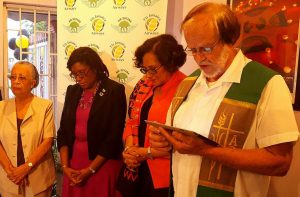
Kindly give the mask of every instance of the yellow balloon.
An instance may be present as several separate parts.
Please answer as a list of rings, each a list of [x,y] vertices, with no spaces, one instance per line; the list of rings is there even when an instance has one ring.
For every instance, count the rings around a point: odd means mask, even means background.
[[[16,38],[16,46],[20,48],[22,47],[24,50],[24,48],[28,48],[29,44],[29,38],[23,35]]]

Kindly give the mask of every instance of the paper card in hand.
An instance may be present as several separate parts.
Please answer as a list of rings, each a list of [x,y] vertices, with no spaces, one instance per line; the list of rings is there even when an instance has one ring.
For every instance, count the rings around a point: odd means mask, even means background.
[[[204,136],[193,131],[188,130],[180,128],[167,125],[154,121],[145,120],[146,123],[155,127],[161,127],[170,132],[175,131],[180,132],[186,135],[195,136],[199,137],[205,141],[207,143],[214,146],[218,146],[220,145],[216,142]]]

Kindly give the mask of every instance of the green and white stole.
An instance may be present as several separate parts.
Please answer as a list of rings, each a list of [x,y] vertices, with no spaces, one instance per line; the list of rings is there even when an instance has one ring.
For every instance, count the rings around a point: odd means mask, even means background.
[[[244,68],[242,74],[240,83],[233,83],[226,94],[221,103],[214,118],[208,137],[217,142],[222,146],[242,149],[249,132],[255,116],[256,107],[264,88],[267,83],[276,73],[272,70],[265,67],[257,62],[251,61]],[[197,194],[197,196],[224,197],[233,196],[234,187],[237,173],[237,169],[230,168],[219,163],[206,158],[202,158]],[[186,98],[190,90],[200,75],[200,70],[197,70],[180,84],[172,101],[171,114],[171,123],[173,126],[173,121],[175,114],[179,107]]]

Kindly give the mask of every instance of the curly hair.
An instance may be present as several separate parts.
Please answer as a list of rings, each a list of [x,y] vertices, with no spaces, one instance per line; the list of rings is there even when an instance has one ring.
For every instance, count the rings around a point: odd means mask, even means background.
[[[89,67],[96,73],[97,77],[97,78],[101,79],[103,77],[107,77],[109,76],[109,72],[106,66],[103,62],[99,55],[98,55],[96,51],[95,51],[89,47],[79,47],[72,52],[68,60],[67,64],[67,68],[71,71],[71,67],[76,63],[79,63],[87,65]]]
[[[172,35],[167,34],[163,34],[146,40],[143,44],[136,49],[135,54],[135,58],[133,59],[136,67],[138,68],[143,67],[143,57],[146,53],[151,52],[155,55],[160,63],[168,72],[172,73],[176,71],[185,63],[186,59],[186,54],[182,45],[180,45]]]

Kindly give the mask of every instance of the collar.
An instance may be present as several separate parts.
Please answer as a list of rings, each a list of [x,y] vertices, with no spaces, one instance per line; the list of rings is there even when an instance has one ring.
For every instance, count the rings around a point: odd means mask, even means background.
[[[246,57],[239,48],[238,51],[231,64],[225,72],[217,81],[215,81],[217,82],[210,87],[215,87],[220,86],[224,83],[240,83],[242,72],[246,64],[251,61],[251,60]],[[196,85],[198,86],[206,84],[205,85],[207,86],[206,82],[207,84],[206,78],[203,73],[202,71],[201,74],[197,80],[195,84]]]

